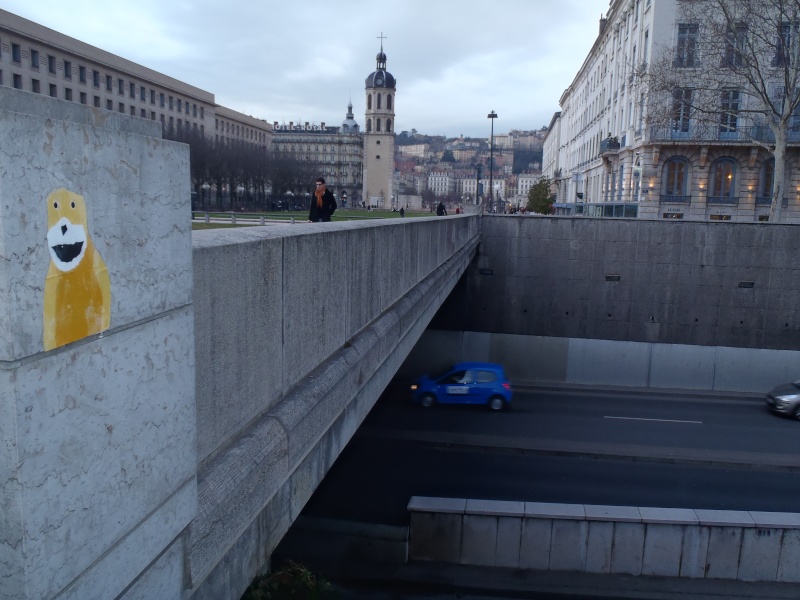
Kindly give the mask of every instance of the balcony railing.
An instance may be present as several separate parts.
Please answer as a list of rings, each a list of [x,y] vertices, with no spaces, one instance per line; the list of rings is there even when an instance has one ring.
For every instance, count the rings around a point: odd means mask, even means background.
[[[739,201],[739,197],[723,196],[707,196],[707,204],[724,205],[738,205]]]
[[[600,154],[610,153],[614,153],[620,149],[620,144],[617,138],[614,137],[601,140],[600,145]]]
[[[669,126],[652,126],[650,130],[650,141],[656,142],[663,141],[678,141],[683,140],[697,142],[707,142],[711,141],[751,143],[753,140],[764,143],[774,143],[774,135],[768,126],[755,126],[741,127],[732,131],[726,128],[722,128],[717,124],[691,123],[685,131],[681,128],[673,128]],[[787,141],[791,143],[800,143],[800,128],[794,127],[787,132]]]
[[[691,203],[691,195],[674,195],[662,194],[659,199],[661,203],[674,203],[687,204]]]

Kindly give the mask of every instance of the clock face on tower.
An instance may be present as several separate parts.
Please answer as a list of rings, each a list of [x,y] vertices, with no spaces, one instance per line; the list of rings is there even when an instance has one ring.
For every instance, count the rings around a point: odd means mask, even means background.
[[[384,82],[383,77],[379,75],[375,78],[375,82],[376,86],[382,86]]]

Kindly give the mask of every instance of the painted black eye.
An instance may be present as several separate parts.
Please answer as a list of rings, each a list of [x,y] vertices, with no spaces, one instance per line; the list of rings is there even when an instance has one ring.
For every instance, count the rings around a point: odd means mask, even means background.
[[[73,202],[71,202],[71,208],[75,209],[73,208],[75,208],[75,203]]]
[[[53,205],[54,209],[58,209],[58,202],[54,202]]]

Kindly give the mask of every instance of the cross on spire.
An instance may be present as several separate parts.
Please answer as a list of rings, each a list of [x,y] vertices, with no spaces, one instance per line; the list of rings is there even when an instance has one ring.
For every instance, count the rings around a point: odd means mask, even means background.
[[[381,51],[383,51],[383,47],[382,45],[383,39],[388,39],[388,37],[387,36],[383,36],[382,31],[380,36],[377,38],[381,40]]]

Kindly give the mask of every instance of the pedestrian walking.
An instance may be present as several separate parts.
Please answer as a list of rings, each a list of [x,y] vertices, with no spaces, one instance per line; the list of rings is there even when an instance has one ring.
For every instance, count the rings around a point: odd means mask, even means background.
[[[309,222],[327,222],[331,221],[331,217],[337,208],[337,204],[333,193],[326,187],[324,178],[320,177],[315,180],[315,191],[312,197],[309,212]]]

